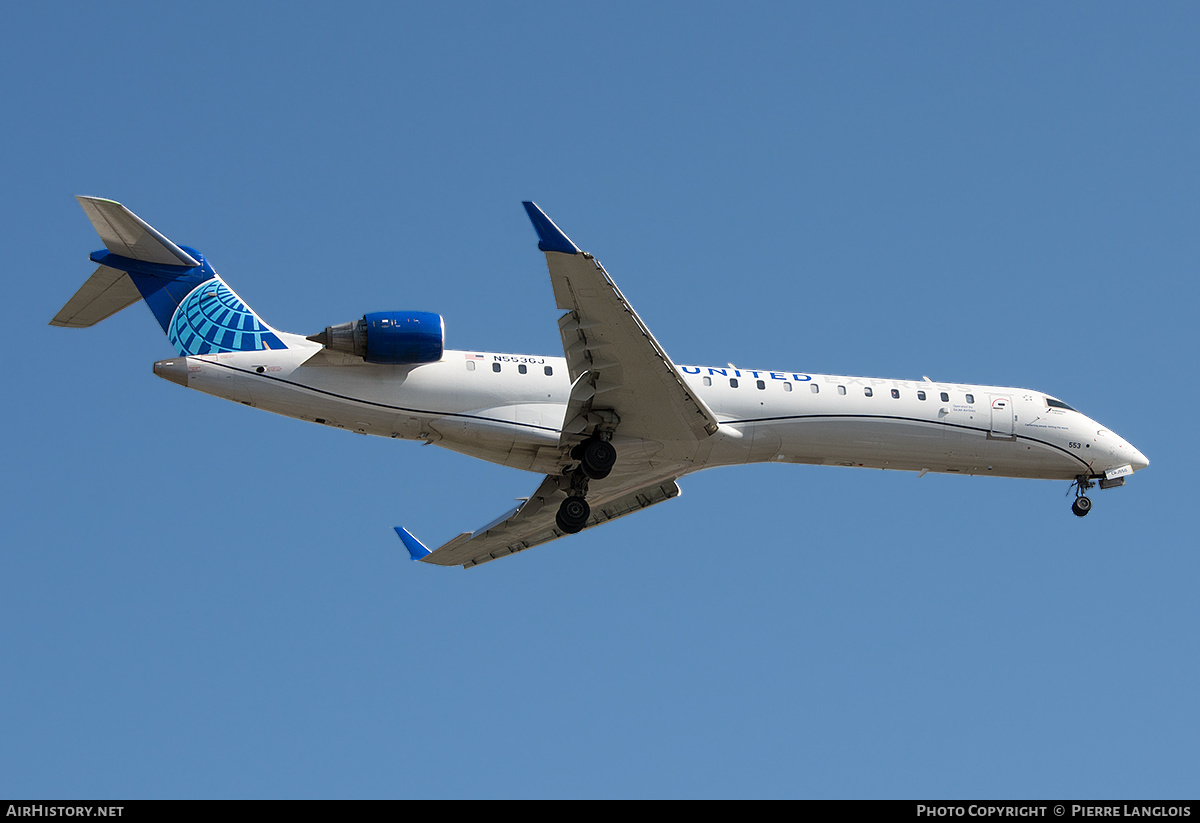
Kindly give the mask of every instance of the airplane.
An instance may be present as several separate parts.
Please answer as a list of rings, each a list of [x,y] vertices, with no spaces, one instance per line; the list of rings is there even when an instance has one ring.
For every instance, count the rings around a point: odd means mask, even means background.
[[[443,317],[423,311],[377,311],[307,336],[281,332],[268,324],[230,289],[198,250],[176,245],[115,200],[77,197],[106,248],[89,255],[99,267],[51,321],[51,326],[89,327],[144,299],[179,356],[154,362],[153,373],[173,383],[267,411],[358,433],[420,441],[544,476],[536,489],[516,507],[487,524],[431,550],[402,526],[394,529],[414,561],[470,568],[596,526],[679,496],[679,478],[702,469],[761,461],[1072,481],[1073,513],[1082,518],[1092,509],[1088,489],[1118,487],[1150,461],[1128,442],[1052,395],[1024,388],[828,375],[805,372],[675,364],[595,257],[583,251],[533,202],[523,203],[547,262],[563,346],[560,357],[446,349]]]

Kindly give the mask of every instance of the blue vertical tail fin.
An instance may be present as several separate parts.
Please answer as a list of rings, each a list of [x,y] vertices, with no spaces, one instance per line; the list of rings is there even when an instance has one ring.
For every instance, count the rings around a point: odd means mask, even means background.
[[[188,247],[178,246],[119,203],[107,199],[80,196],[78,200],[107,247],[89,256],[100,267],[51,321],[52,326],[89,327],[143,298],[180,355],[189,355],[287,348],[277,334],[221,280],[200,252]]]

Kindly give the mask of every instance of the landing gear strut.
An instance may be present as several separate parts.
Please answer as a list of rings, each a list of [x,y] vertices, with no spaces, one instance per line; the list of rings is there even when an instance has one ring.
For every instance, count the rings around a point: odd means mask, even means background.
[[[1091,509],[1092,504],[1089,498],[1085,496],[1085,492],[1096,485],[1088,479],[1086,475],[1078,475],[1072,487],[1076,490],[1076,498],[1072,505],[1072,511],[1076,516],[1081,517],[1086,516]]]

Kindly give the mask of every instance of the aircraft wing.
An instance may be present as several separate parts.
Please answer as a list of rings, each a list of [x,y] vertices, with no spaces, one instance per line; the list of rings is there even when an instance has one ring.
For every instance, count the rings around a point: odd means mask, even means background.
[[[461,565],[468,568],[565,536],[556,526],[555,517],[559,505],[566,495],[566,487],[562,477],[551,475],[545,478],[534,494],[519,506],[479,530],[462,534],[432,552],[402,528],[397,526],[396,531],[415,560],[446,566]],[[641,485],[628,482],[588,496],[592,515],[584,528],[590,528],[678,496],[681,492],[674,478],[661,478]]]
[[[567,312],[558,321],[572,386],[559,445],[573,445],[600,430],[630,441],[694,444],[718,431],[718,422],[710,409],[685,383],[671,360],[598,261],[580,250],[532,201],[523,203],[539,237],[539,249],[545,253],[557,306]],[[464,533],[432,552],[400,526],[395,529],[415,559],[430,563],[471,567],[565,536],[556,523],[557,510],[572,488],[569,476],[553,474],[547,475],[533,495],[516,508],[477,531]],[[613,475],[590,483],[587,499],[592,514],[584,528],[590,528],[680,495],[676,479],[686,467],[686,459],[664,459],[656,468],[648,460],[619,456]]]
[[[539,237],[539,248],[545,253],[557,306],[567,312],[558,321],[573,387],[563,425],[562,445],[579,442],[613,413],[619,421],[615,429],[620,435],[662,442],[702,440],[717,431],[718,423],[711,410],[683,381],[669,357],[595,257],[582,251],[532,202],[523,203]]]

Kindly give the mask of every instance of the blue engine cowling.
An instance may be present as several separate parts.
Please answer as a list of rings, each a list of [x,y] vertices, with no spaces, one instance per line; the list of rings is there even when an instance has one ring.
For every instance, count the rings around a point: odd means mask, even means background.
[[[435,362],[441,359],[444,348],[444,323],[441,316],[434,313],[410,311],[406,312],[393,311],[369,313],[360,320],[328,327],[321,333],[307,338],[325,345],[328,349],[361,356],[367,363],[401,365],[412,365]]]

